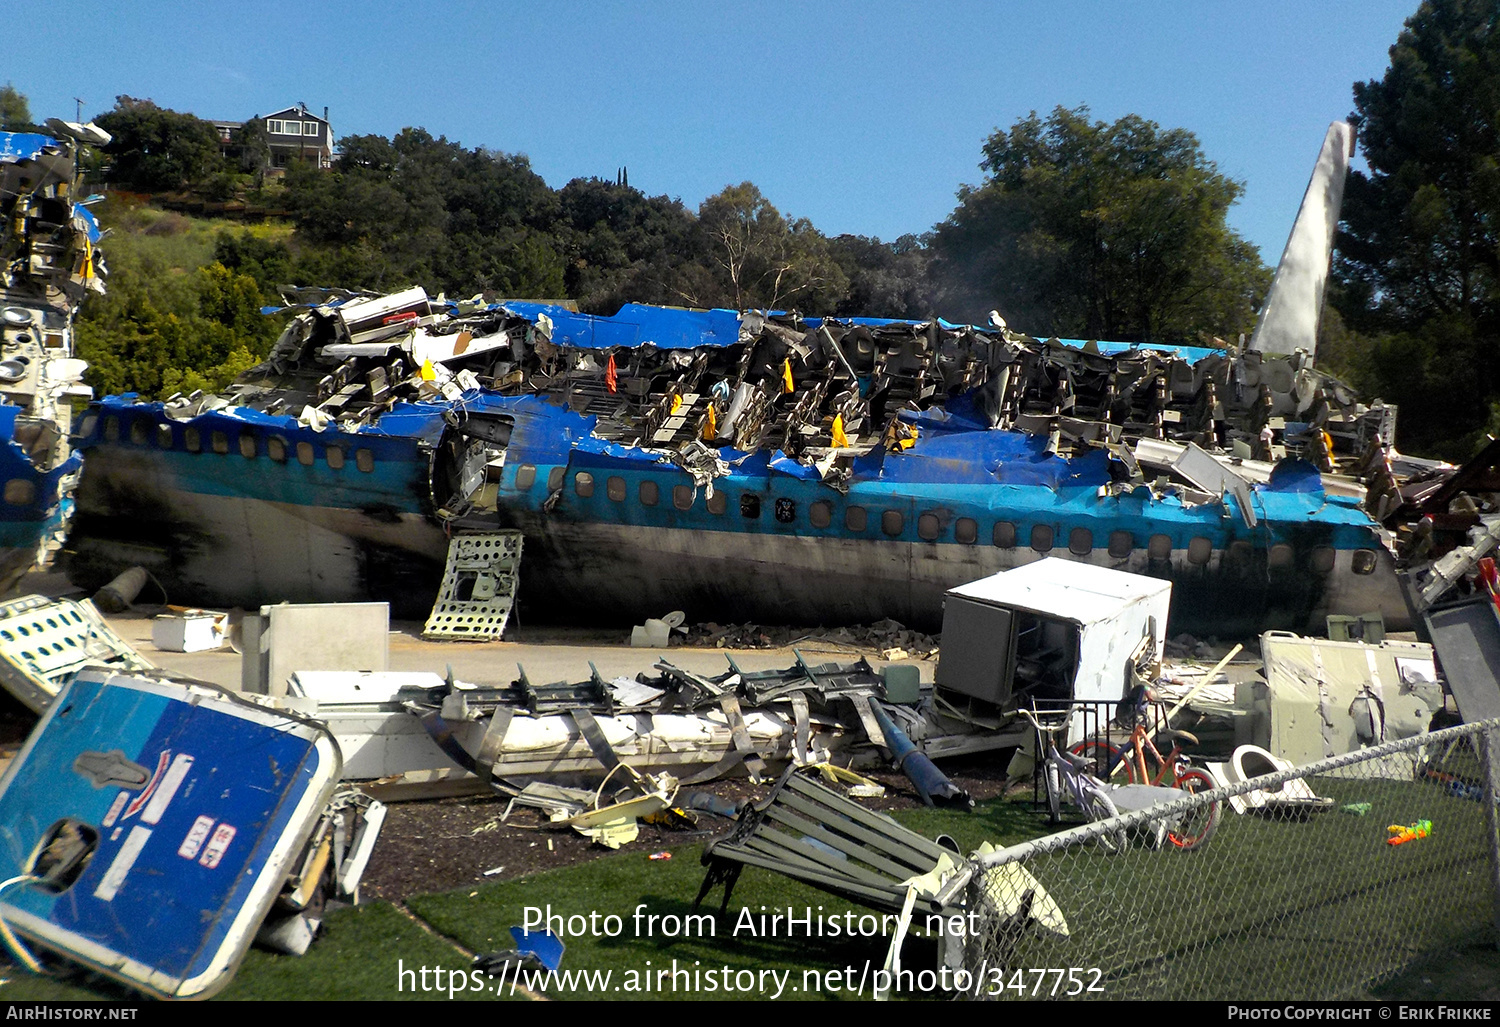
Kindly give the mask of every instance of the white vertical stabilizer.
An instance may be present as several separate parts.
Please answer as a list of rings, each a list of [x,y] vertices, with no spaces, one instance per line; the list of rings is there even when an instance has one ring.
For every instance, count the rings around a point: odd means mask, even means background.
[[[1311,179],[1255,329],[1249,348],[1263,353],[1289,355],[1300,349],[1314,355],[1331,255],[1354,138],[1353,126],[1337,121],[1329,127]]]

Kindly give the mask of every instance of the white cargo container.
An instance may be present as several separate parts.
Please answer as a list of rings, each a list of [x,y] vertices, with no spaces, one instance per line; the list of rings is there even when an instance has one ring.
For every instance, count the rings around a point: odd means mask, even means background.
[[[934,679],[943,690],[1007,709],[1024,702],[1119,701],[1128,688],[1128,662],[1144,637],[1154,632],[1157,654],[1163,649],[1172,586],[1168,581],[1061,559],[1048,558],[951,589],[945,594],[942,645]]]

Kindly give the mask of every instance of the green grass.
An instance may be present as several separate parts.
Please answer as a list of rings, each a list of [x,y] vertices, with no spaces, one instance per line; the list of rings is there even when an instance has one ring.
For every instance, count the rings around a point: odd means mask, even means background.
[[[1332,811],[1289,822],[1226,813],[1217,835],[1200,851],[1185,853],[1137,847],[1113,856],[1091,845],[1027,864],[1063,908],[1072,932],[1067,941],[1033,936],[1010,954],[1010,966],[1097,966],[1103,970],[1107,996],[1300,998],[1335,991],[1356,998],[1483,998],[1500,965],[1488,927],[1488,866],[1483,855],[1483,818],[1477,804],[1447,797],[1438,786],[1405,782],[1320,779],[1314,787],[1340,802],[1369,801],[1375,809],[1364,818]],[[588,864],[413,898],[407,905],[438,937],[386,902],[334,912],[306,957],[251,951],[224,999],[389,999],[450,997],[495,999],[496,980],[472,978],[461,948],[482,953],[510,947],[508,927],[524,923],[527,907],[563,916],[618,916],[618,936],[568,937],[564,969],[611,973],[607,993],[550,988],[555,998],[724,998],[724,990],[707,991],[707,971],[743,971],[732,999],[780,997],[845,999],[864,965],[878,969],[886,955],[885,937],[816,937],[761,934],[759,912],[811,909],[816,916],[870,912],[775,874],[747,868],[726,914],[694,921],[690,935],[681,933],[704,873],[697,845],[674,847],[671,861],[649,861],[644,851],[624,850]],[[1046,823],[1025,804],[995,801],[969,815],[939,810],[903,811],[896,818],[929,837],[949,832],[966,852],[984,840],[1007,845],[1046,832]],[[0,1000],[122,998],[129,993],[99,978],[38,980],[11,969],[0,987]],[[1395,848],[1385,845],[1386,824],[1433,819],[1434,837]],[[933,967],[936,942],[915,936],[903,950],[906,967]],[[1435,960],[1426,954],[1456,950],[1464,958]],[[703,913],[717,913],[718,891],[706,900]],[[416,970],[398,993],[398,969]],[[854,978],[829,979],[852,966]],[[692,977],[657,977],[675,969]]]

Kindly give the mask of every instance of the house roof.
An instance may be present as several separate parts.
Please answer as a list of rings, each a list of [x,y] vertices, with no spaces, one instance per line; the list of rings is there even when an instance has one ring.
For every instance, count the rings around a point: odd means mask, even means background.
[[[263,120],[276,119],[282,119],[294,117],[304,120],[312,120],[327,125],[328,121],[314,114],[305,108],[298,106],[293,106],[266,114]]]

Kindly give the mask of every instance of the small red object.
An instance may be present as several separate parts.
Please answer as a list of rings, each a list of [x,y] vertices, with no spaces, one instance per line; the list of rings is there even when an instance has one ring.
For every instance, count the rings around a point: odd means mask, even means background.
[[[670,851],[662,851],[650,855],[648,858],[651,860],[669,860],[673,857]]]

